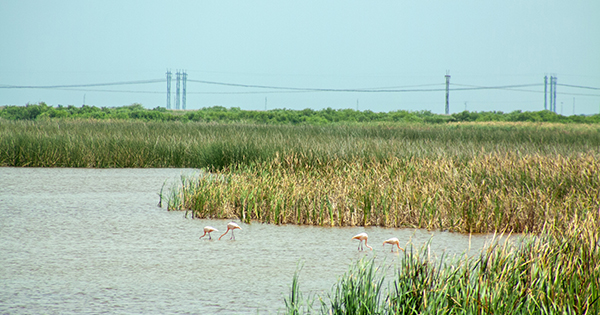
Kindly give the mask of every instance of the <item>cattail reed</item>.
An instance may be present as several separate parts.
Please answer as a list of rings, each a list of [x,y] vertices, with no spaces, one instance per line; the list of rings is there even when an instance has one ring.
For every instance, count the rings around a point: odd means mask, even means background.
[[[298,274],[295,275],[290,299],[294,304],[286,302],[287,314],[309,313],[316,314],[521,314],[600,314],[600,235],[598,218],[589,214],[584,217],[575,217],[563,227],[546,225],[538,235],[529,235],[518,238],[513,237],[503,242],[496,240],[474,257],[432,259],[427,252],[427,243],[419,250],[411,246],[401,253],[397,264],[390,266],[379,264],[373,259],[363,259],[352,264],[348,272],[340,277],[330,294],[303,300],[299,291]],[[319,300],[321,305],[320,313],[314,310],[314,300]],[[394,272],[385,272],[390,269]]]
[[[426,124],[400,124],[378,125],[367,124],[312,126],[226,124],[95,120],[65,120],[9,121],[0,118],[0,166],[71,167],[186,167],[216,170],[247,166],[277,159],[296,159],[285,163],[315,167],[338,161],[350,163],[378,161],[384,163],[391,157],[406,160],[413,158],[426,158],[432,160],[443,157],[461,163],[481,154],[500,155],[511,153],[519,155],[566,156],[589,154],[600,157],[600,127],[596,125],[578,125],[519,123],[483,123],[430,125]]]
[[[236,168],[188,180],[189,184],[179,189],[180,197],[169,202],[169,209],[191,209],[197,217],[214,217],[215,209],[220,209],[225,217],[238,217],[246,221],[254,220],[278,224],[305,224],[331,226],[373,225],[391,227],[413,227],[468,232],[539,232],[547,222],[558,226],[571,221],[573,217],[597,212],[598,197],[600,193],[600,162],[593,154],[582,154],[574,157],[506,154],[501,155],[485,154],[478,155],[467,161],[447,158],[416,158],[404,159],[389,157],[385,162],[361,159],[351,163],[339,160],[331,160],[325,165],[318,167],[297,165],[295,156],[288,156],[246,167]],[[199,204],[195,200],[208,200]]]

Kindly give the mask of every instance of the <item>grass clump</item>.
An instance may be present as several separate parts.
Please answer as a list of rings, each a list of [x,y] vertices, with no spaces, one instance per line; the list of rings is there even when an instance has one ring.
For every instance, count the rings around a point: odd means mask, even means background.
[[[496,242],[481,251],[478,256],[456,260],[440,259],[437,263],[431,260],[425,245],[419,252],[411,248],[400,254],[400,261],[391,274],[376,264],[374,259],[357,261],[334,286],[328,298],[319,297],[321,304],[320,314],[538,314],[600,314],[600,237],[598,216],[589,215],[582,219],[574,218],[565,229],[547,225],[539,235],[528,234],[517,243],[506,242],[502,244]]]

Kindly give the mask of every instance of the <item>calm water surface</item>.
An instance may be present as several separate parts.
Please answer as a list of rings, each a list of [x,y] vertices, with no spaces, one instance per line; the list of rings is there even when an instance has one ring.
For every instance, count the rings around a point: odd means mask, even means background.
[[[348,270],[350,263],[365,256],[373,256],[392,265],[399,256],[382,247],[382,240],[396,236],[404,243],[410,241],[419,247],[430,239],[432,255],[463,254],[470,249],[475,253],[490,240],[490,236],[473,236],[451,233],[435,233],[414,229],[364,228],[333,228],[289,225],[241,224],[243,230],[235,230],[236,239],[232,241],[227,235],[220,241],[199,238],[205,225],[212,225],[221,231],[213,234],[217,237],[226,230],[227,220],[197,220],[185,219],[182,212],[170,212],[158,207],[158,193],[166,180],[169,188],[182,174],[199,173],[190,169],[70,169],[48,168],[0,168],[0,313],[22,314],[125,313],[163,314],[168,313],[215,314],[275,314],[283,310],[283,298],[289,294],[292,277],[299,264],[304,265],[300,274],[300,288],[304,293],[328,293],[338,277]],[[367,231],[374,252],[357,252],[358,241],[351,241],[352,235]]]

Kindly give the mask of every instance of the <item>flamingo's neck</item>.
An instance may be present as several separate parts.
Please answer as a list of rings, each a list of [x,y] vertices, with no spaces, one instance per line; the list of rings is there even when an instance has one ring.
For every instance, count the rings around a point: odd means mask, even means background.
[[[219,240],[226,234],[228,234],[226,233],[230,230],[228,228],[227,231],[220,236],[219,239]]]

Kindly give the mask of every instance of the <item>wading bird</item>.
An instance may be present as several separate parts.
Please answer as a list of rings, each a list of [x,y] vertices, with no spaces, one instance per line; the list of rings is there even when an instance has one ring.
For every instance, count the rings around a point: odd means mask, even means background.
[[[212,232],[219,231],[213,227],[209,226],[205,226],[204,229],[204,234],[198,238],[200,238],[200,239],[208,234],[210,240],[212,239],[210,233]]]
[[[400,241],[399,240],[399,239],[394,237],[384,241],[383,244],[384,247],[386,243],[387,244],[391,244],[392,246],[392,253],[393,251],[393,245],[395,245],[399,248],[397,249],[404,251],[404,249],[399,246]]]
[[[232,230],[232,235],[230,239],[236,240],[234,235],[233,230],[238,229],[242,229],[240,226],[233,222],[231,222],[227,224],[227,231],[219,237],[219,241],[225,234],[227,234],[229,230]]]
[[[351,238],[353,239],[357,239],[360,241],[359,244],[358,250],[364,250],[364,248],[362,245],[364,240],[364,245],[372,250],[373,250],[373,248],[367,244],[368,236],[365,232],[358,234]]]

